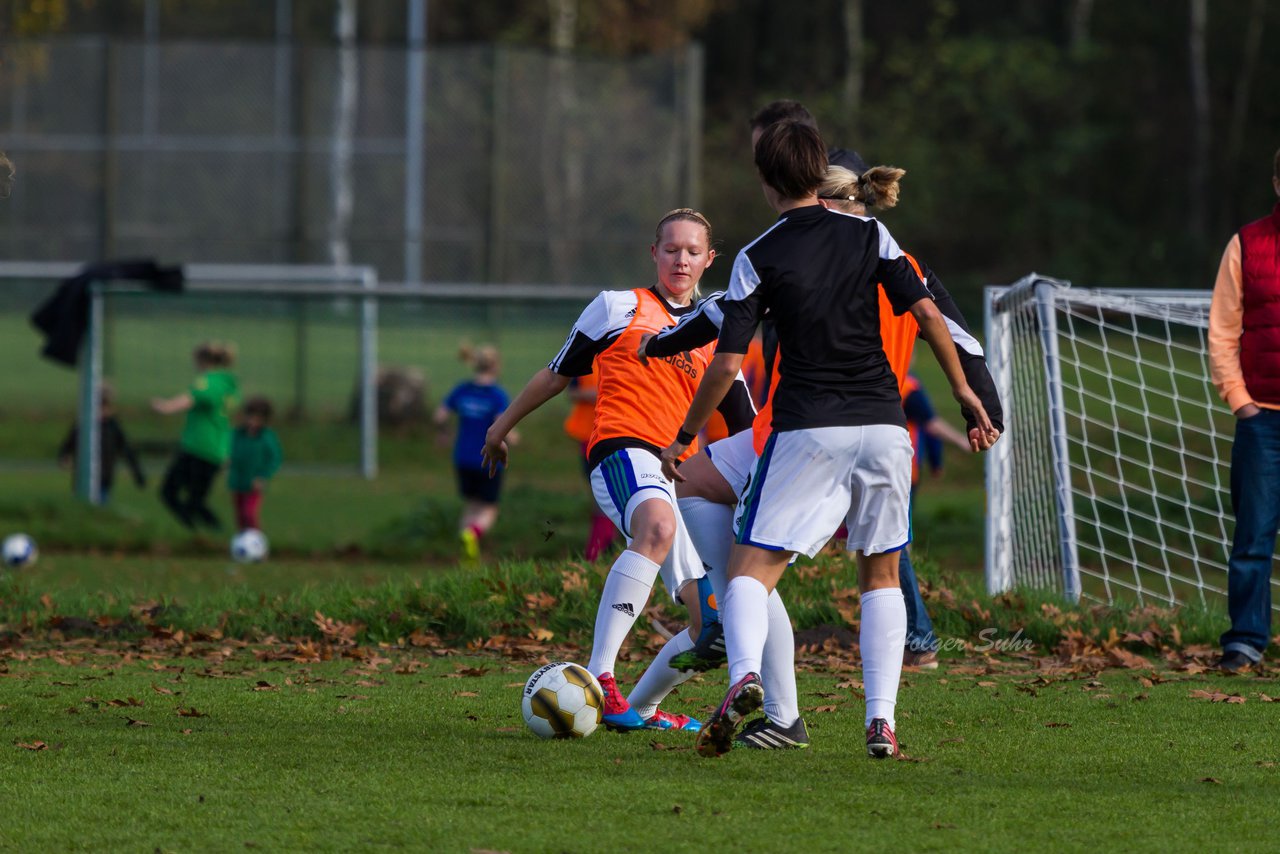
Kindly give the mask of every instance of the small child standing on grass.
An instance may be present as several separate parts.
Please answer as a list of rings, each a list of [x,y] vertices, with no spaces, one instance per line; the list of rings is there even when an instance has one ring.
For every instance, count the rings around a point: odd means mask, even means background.
[[[215,530],[221,530],[221,521],[207,505],[207,497],[218,472],[228,457],[231,437],[230,414],[239,402],[238,381],[230,369],[234,361],[234,346],[223,342],[210,341],[199,345],[193,354],[197,376],[189,390],[171,398],[152,399],[152,410],[163,415],[187,413],[177,453],[166,474],[161,493],[164,503],[183,525],[192,530],[199,523]]]
[[[138,488],[143,489],[146,485],[146,478],[134,449],[130,443],[114,410],[114,395],[110,386],[104,382],[101,388],[99,403],[99,493],[101,501],[105,503],[109,498],[113,485],[117,462],[122,456],[129,467]],[[78,422],[72,426],[58,450],[58,463],[64,467],[73,467],[78,452],[79,428]]]
[[[479,542],[496,521],[502,477],[501,471],[490,478],[481,456],[486,433],[497,417],[509,404],[509,395],[496,383],[500,364],[497,348],[486,346],[473,350],[468,345],[460,349],[460,358],[473,366],[473,379],[458,384],[435,411],[434,420],[443,437],[447,429],[450,413],[456,413],[459,420],[453,455],[460,493],[465,503],[459,526],[459,532],[464,558],[471,560],[479,558]]]
[[[264,488],[282,464],[282,452],[276,433],[268,426],[274,409],[267,397],[255,396],[247,401],[241,410],[241,422],[232,435],[228,480],[236,521],[236,530],[262,529],[259,516]]]

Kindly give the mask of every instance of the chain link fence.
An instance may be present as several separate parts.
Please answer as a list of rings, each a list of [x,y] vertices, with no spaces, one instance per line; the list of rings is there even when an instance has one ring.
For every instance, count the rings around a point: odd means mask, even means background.
[[[0,143],[19,169],[13,196],[0,207],[0,253],[13,260],[78,260],[145,255],[176,262],[279,263],[347,263],[375,266],[383,281],[555,283],[630,286],[650,275],[645,254],[635,252],[663,210],[698,203],[702,55],[696,45],[678,53],[625,60],[572,58],[499,46],[347,49],[278,43],[120,41],[97,38],[63,38],[9,43],[0,82]]]

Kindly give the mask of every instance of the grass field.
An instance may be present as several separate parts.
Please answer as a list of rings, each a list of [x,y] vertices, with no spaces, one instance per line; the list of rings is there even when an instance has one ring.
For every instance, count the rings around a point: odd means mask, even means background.
[[[207,645],[180,659],[166,653],[73,647],[6,661],[0,685],[0,717],[10,744],[0,746],[0,802],[7,806],[0,844],[11,850],[378,850],[557,852],[601,850],[700,851],[715,846],[774,851],[923,850],[1267,850],[1272,822],[1268,798],[1280,774],[1280,747],[1267,698],[1280,692],[1273,678],[1232,679],[1146,671],[1102,674],[1039,672],[997,662],[905,676],[898,725],[909,761],[874,762],[863,755],[857,672],[805,672],[799,684],[814,746],[803,753],[736,751],[718,761],[698,758],[687,734],[596,734],[581,742],[542,742],[526,732],[518,712],[519,689],[533,662],[375,651],[363,659],[325,662],[264,660],[252,651]],[[700,714],[718,697],[720,678],[704,677],[682,688],[670,708]],[[1215,694],[1239,696],[1231,702],[1211,702]]]
[[[562,402],[530,419],[509,473],[501,518],[478,565],[457,565],[455,489],[448,454],[426,429],[382,436],[381,477],[371,482],[354,477],[355,430],[340,417],[350,394],[355,330],[340,319],[313,316],[301,342],[295,313],[224,315],[226,336],[240,340],[245,387],[289,398],[301,388],[313,417],[281,424],[288,464],[272,484],[263,512],[274,554],[266,564],[240,566],[226,558],[226,536],[190,535],[167,516],[155,493],[166,459],[148,459],[149,489],[140,492],[122,475],[107,508],[87,508],[70,496],[69,475],[48,462],[66,424],[74,377],[13,352],[18,368],[0,381],[0,400],[25,402],[0,414],[0,458],[26,460],[2,472],[0,532],[31,532],[44,551],[36,567],[0,576],[0,801],[0,849],[567,851],[693,851],[726,844],[748,851],[957,850],[1264,849],[1280,756],[1268,702],[1280,693],[1272,675],[1230,679],[1204,673],[1225,617],[1219,605],[1184,609],[1068,607],[1049,592],[982,593],[982,460],[950,452],[944,479],[924,483],[915,507],[913,555],[944,650],[941,671],[905,675],[898,725],[908,760],[874,764],[863,755],[856,587],[848,560],[832,554],[798,564],[782,584],[802,647],[801,700],[814,742],[805,753],[734,753],[718,761],[699,760],[685,734],[597,735],[576,743],[542,742],[526,732],[518,713],[519,686],[543,657],[585,659],[605,563],[582,563],[590,501],[574,446],[561,433]],[[438,317],[383,315],[385,359],[424,367],[435,397],[466,372],[453,355],[460,337],[489,341],[500,327],[511,392],[558,346],[566,324],[540,315],[489,317],[473,311]],[[182,356],[207,325],[156,312],[117,316],[111,354],[136,436],[170,441],[180,425],[141,412],[146,396],[178,390],[190,379]],[[657,648],[650,618],[674,628],[682,615],[657,594],[623,658],[623,682],[630,682]],[[669,709],[703,716],[723,691],[723,672],[686,684]],[[978,652],[991,635],[1031,642],[1028,653]],[[917,366],[935,394],[946,387],[927,357]],[[291,370],[300,346],[325,369]],[[17,346],[9,328],[2,321],[0,353]],[[229,513],[228,496],[219,484],[212,503]]]

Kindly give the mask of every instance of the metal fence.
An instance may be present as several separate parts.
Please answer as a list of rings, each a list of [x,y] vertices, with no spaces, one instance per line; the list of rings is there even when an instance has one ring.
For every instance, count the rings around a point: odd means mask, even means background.
[[[198,342],[215,338],[235,345],[241,397],[266,396],[277,412],[273,425],[282,439],[290,468],[327,472],[358,471],[371,478],[379,469],[380,437],[397,461],[420,463],[433,455],[430,413],[452,386],[472,371],[459,357],[460,345],[495,344],[503,356],[505,384],[512,391],[555,354],[577,315],[596,292],[576,286],[526,285],[379,285],[372,269],[274,265],[186,265],[187,290],[174,294],[118,283],[96,290],[88,310],[89,331],[78,370],[58,365],[40,356],[42,338],[27,319],[79,265],[33,262],[0,262],[0,425],[0,466],[52,466],[73,423],[97,425],[95,411],[104,381],[111,387],[112,407],[136,447],[154,462],[174,453],[181,420],[154,414],[150,401],[189,389],[195,374],[191,354]],[[90,431],[80,430],[81,447],[68,449],[83,466],[80,491],[92,492],[95,441]],[[558,421],[564,414],[551,406],[540,418]]]
[[[0,254],[9,258],[58,260],[137,256],[233,263],[346,263],[376,267],[383,281],[544,282],[630,286],[650,275],[646,256],[635,251],[663,210],[699,201],[701,54],[697,45],[673,54],[625,60],[569,58],[502,46],[343,49],[290,43],[155,42],[62,38],[7,43],[0,85],[0,148],[8,151],[19,173],[12,197],[0,206]]]

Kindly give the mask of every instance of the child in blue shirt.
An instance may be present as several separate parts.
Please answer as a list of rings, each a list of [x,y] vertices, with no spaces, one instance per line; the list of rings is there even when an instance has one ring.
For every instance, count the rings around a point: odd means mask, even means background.
[[[454,444],[453,457],[460,493],[465,503],[458,530],[464,556],[471,561],[478,558],[480,540],[496,521],[503,472],[499,470],[491,479],[481,457],[487,430],[509,403],[508,395],[497,383],[499,355],[495,347],[485,346],[474,350],[464,346],[460,352],[461,358],[472,365],[474,373],[472,379],[458,384],[435,411],[434,420],[442,436],[446,435],[451,412],[458,416],[458,429]]]

